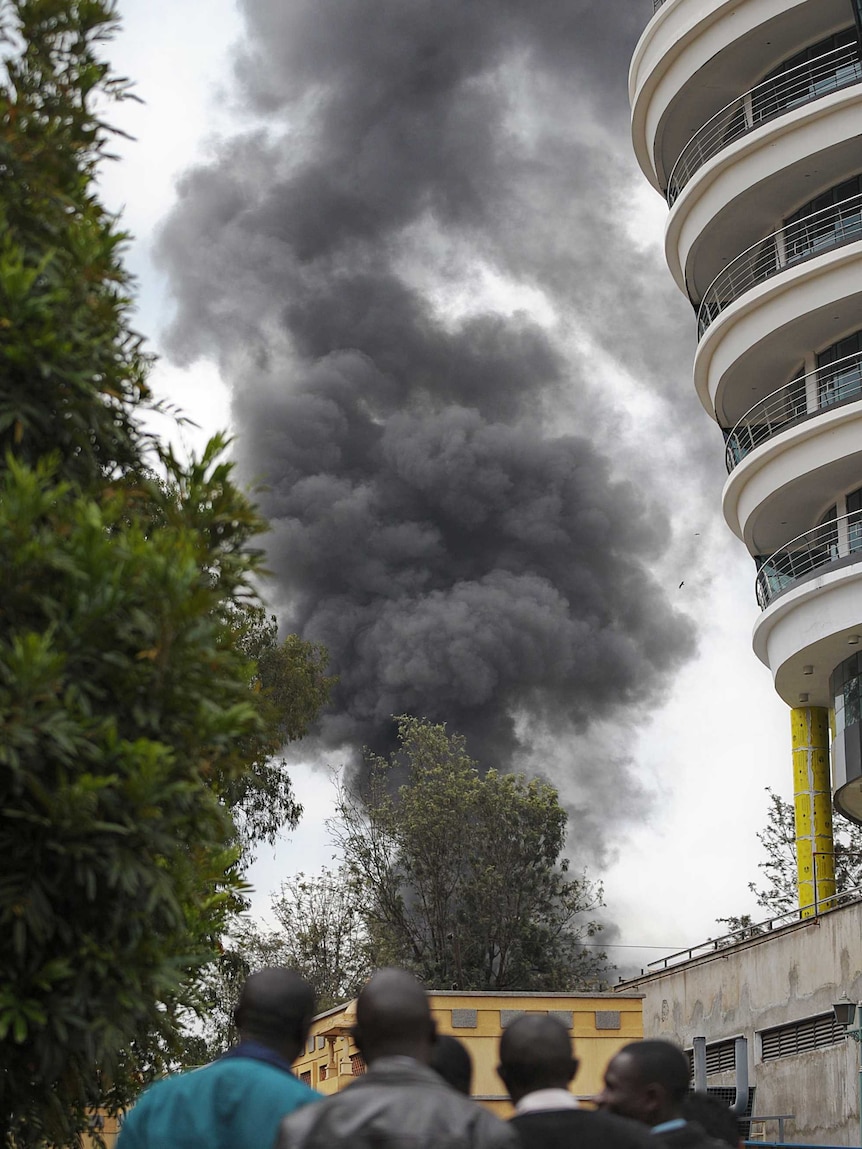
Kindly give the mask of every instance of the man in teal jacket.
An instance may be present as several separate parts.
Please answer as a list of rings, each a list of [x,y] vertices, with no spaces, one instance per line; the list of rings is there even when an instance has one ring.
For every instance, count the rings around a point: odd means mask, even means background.
[[[118,1141],[118,1149],[265,1149],[274,1143],[281,1118],[299,1108],[320,1099],[320,1095],[296,1078],[290,1067],[304,1047],[314,1009],[314,996],[311,986],[294,971],[271,967],[251,975],[244,985],[234,1016],[241,1041],[221,1058],[201,1068],[165,1078],[147,1089],[126,1117]]]

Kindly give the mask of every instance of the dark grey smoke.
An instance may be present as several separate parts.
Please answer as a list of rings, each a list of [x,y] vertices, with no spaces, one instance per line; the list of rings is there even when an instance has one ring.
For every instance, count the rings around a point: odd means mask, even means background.
[[[392,715],[407,712],[445,721],[468,735],[475,756],[506,767],[530,749],[532,732],[550,733],[590,842],[601,844],[607,798],[638,795],[625,751],[626,729],[693,651],[693,627],[670,602],[677,585],[654,574],[666,559],[670,529],[662,436],[672,436],[677,457],[701,457],[704,419],[690,396],[691,317],[657,260],[632,233],[630,199],[638,182],[628,144],[626,74],[632,48],[650,10],[643,0],[240,0],[247,31],[235,65],[239,101],[254,129],[222,144],[211,163],[186,174],[159,250],[179,306],[171,346],[180,359],[215,354],[233,389],[238,456],[245,474],[268,484],[261,506],[273,524],[268,554],[284,624],[328,645],[341,686],[321,734],[323,745],[388,746]],[[613,364],[636,375],[663,412],[634,450],[621,431],[627,417],[606,378]],[[581,738],[602,722],[620,732],[614,751],[598,762]],[[697,465],[688,498],[695,505],[716,474]],[[515,285],[535,307],[520,310],[512,301]]]

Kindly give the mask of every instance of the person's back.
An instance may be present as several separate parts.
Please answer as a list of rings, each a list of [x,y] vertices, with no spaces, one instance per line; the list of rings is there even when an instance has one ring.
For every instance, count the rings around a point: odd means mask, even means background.
[[[510,1123],[517,1131],[525,1149],[656,1149],[647,1131],[633,1121],[580,1107],[568,1088],[577,1071],[578,1064],[568,1032],[560,1022],[548,1015],[526,1015],[515,1020],[505,1031],[500,1043],[500,1064],[498,1071],[517,1110]]]
[[[366,1073],[341,1092],[327,1099],[316,1107],[288,1116],[281,1125],[276,1149],[385,1149],[389,1146],[406,1149],[518,1149],[517,1139],[505,1124],[451,1087],[429,1065],[434,1032],[426,995],[414,978],[400,970],[382,970],[372,978],[358,998],[356,1041],[369,1067]]]
[[[220,1059],[201,1068],[165,1078],[147,1089],[123,1122],[117,1149],[270,1149],[283,1116],[321,1098],[292,1074],[291,1065],[303,1046],[313,1011],[314,996],[309,985],[293,971],[270,969],[252,975],[245,984],[235,1015],[241,1042]]]
[[[319,1099],[319,1095],[282,1068],[251,1058],[226,1057],[198,1069],[168,1077],[156,1083],[145,1092],[123,1124],[117,1149],[262,1149],[273,1144],[281,1118],[297,1108]]]

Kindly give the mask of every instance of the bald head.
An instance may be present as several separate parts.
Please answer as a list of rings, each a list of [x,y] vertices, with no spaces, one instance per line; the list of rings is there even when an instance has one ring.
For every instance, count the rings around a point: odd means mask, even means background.
[[[382,1056],[410,1056],[427,1064],[430,1059],[434,1030],[426,993],[416,979],[405,971],[397,969],[383,969],[375,974],[361,991],[357,1001],[356,1040],[368,1064]]]
[[[500,1042],[500,1062],[498,1072],[515,1103],[528,1094],[541,1089],[567,1088],[577,1071],[578,1063],[573,1054],[572,1042],[567,1029],[560,1021],[547,1015],[536,1014],[519,1017],[506,1028]]]
[[[314,991],[310,984],[295,971],[277,967],[269,967],[251,974],[244,984],[234,1014],[234,1020],[242,1040],[255,1040],[279,1052],[291,1062],[295,1059],[305,1042],[315,1006]]]

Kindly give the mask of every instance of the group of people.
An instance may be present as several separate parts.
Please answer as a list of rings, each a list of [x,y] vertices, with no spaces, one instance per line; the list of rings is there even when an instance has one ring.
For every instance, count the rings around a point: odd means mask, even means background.
[[[580,1106],[569,1088],[579,1068],[567,1028],[551,1014],[526,1014],[512,1021],[500,1039],[498,1072],[515,1107],[515,1115],[506,1123],[469,1098],[471,1065],[468,1052],[454,1038],[437,1038],[425,991],[412,975],[399,969],[382,969],[371,978],[357,999],[354,1039],[368,1069],[343,1091],[325,1098],[295,1077],[290,1067],[305,1047],[314,1009],[313,989],[295,972],[272,967],[251,975],[244,987],[234,1015],[240,1040],[226,1055],[200,1069],[166,1078],[147,1089],[123,1122],[117,1149],[507,1149],[727,1149],[682,1113],[689,1091],[689,1061],[681,1049],[666,1041],[641,1041],[623,1047],[609,1063],[595,1109]]]

